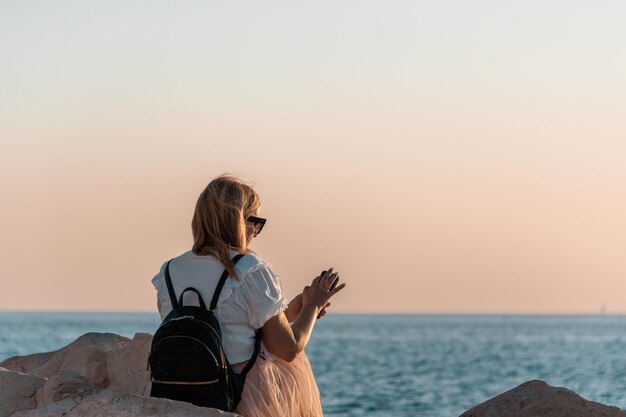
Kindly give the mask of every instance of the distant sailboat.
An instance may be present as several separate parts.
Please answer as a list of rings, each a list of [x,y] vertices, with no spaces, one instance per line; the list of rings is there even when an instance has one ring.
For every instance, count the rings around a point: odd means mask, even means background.
[[[603,303],[601,307],[600,314],[601,315],[605,315],[606,313],[606,307],[604,303]]]

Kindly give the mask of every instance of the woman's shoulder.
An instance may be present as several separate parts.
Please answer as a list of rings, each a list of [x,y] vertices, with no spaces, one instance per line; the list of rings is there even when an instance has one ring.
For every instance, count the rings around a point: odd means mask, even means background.
[[[247,286],[255,283],[261,277],[268,275],[274,276],[274,274],[269,263],[254,253],[246,253],[238,262],[235,266],[235,271],[237,275],[237,279],[226,281],[233,287],[238,287],[245,284]]]
[[[254,328],[261,328],[267,320],[287,308],[288,303],[286,299],[283,295],[282,285],[280,279],[272,270],[268,262],[252,252],[243,257],[240,262],[245,270],[244,274],[237,271],[239,279],[235,285],[239,285],[240,300],[249,314],[250,325]]]
[[[152,282],[155,287],[163,280],[164,280],[165,270],[169,262],[173,262],[178,266],[184,265],[189,260],[198,257],[190,250],[163,262],[160,267],[158,273],[153,277]]]
[[[237,271],[238,270],[245,273],[255,272],[254,271],[265,268],[266,269],[272,269],[268,262],[263,259],[256,254],[251,252],[244,255],[235,266]]]
[[[229,287],[237,288],[247,280],[253,280],[256,275],[264,275],[269,274],[274,275],[271,269],[271,265],[255,253],[249,252],[240,259],[235,266],[235,271],[239,279],[235,280],[229,279],[226,283]],[[180,267],[188,263],[193,264],[200,261],[204,264],[209,263],[216,263],[221,265],[220,261],[216,258],[210,255],[205,256],[195,255],[191,250],[183,253],[171,259],[171,261]],[[158,272],[151,281],[156,288],[164,281],[164,274],[167,264],[170,260],[163,262]],[[235,256],[237,252],[232,251],[231,256]]]

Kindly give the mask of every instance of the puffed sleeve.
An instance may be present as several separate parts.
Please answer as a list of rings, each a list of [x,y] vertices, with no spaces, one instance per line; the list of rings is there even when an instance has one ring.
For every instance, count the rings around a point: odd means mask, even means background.
[[[261,328],[267,320],[276,315],[287,308],[288,303],[282,292],[282,287],[279,277],[275,275],[269,266],[265,264],[259,268],[247,273],[241,286],[240,291],[246,303],[248,313],[249,325],[256,329]]]
[[[151,281],[157,291],[157,307],[162,320],[172,309],[171,301],[170,301],[165,282],[164,273],[164,268],[165,264],[164,263],[158,274],[154,276]]]

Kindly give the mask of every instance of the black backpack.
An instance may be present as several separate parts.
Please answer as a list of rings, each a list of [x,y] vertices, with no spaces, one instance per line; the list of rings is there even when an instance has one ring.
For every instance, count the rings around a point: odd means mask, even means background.
[[[215,408],[226,411],[233,411],[239,402],[247,374],[254,364],[259,353],[261,334],[260,328],[256,330],[254,349],[252,356],[240,374],[234,373],[224,354],[221,338],[221,330],[214,313],[220,293],[229,274],[225,269],[218,283],[208,311],[199,291],[192,287],[185,288],[177,301],[173,288],[169,272],[170,259],[165,268],[165,278],[173,309],[165,318],[155,333],[153,338],[148,362],[151,370],[151,396],[189,402],[198,406]],[[183,294],[188,291],[196,292],[201,306],[183,306]],[[233,264],[237,263],[244,255],[240,253],[233,258]]]

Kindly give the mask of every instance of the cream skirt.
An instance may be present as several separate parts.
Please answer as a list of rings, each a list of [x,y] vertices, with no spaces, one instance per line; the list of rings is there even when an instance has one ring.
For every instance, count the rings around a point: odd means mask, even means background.
[[[319,393],[309,361],[303,351],[291,362],[286,362],[280,359],[267,360],[259,357],[247,375],[241,400],[235,412],[244,417],[323,417]],[[233,366],[234,371],[238,372],[244,367],[245,363],[241,363]]]

